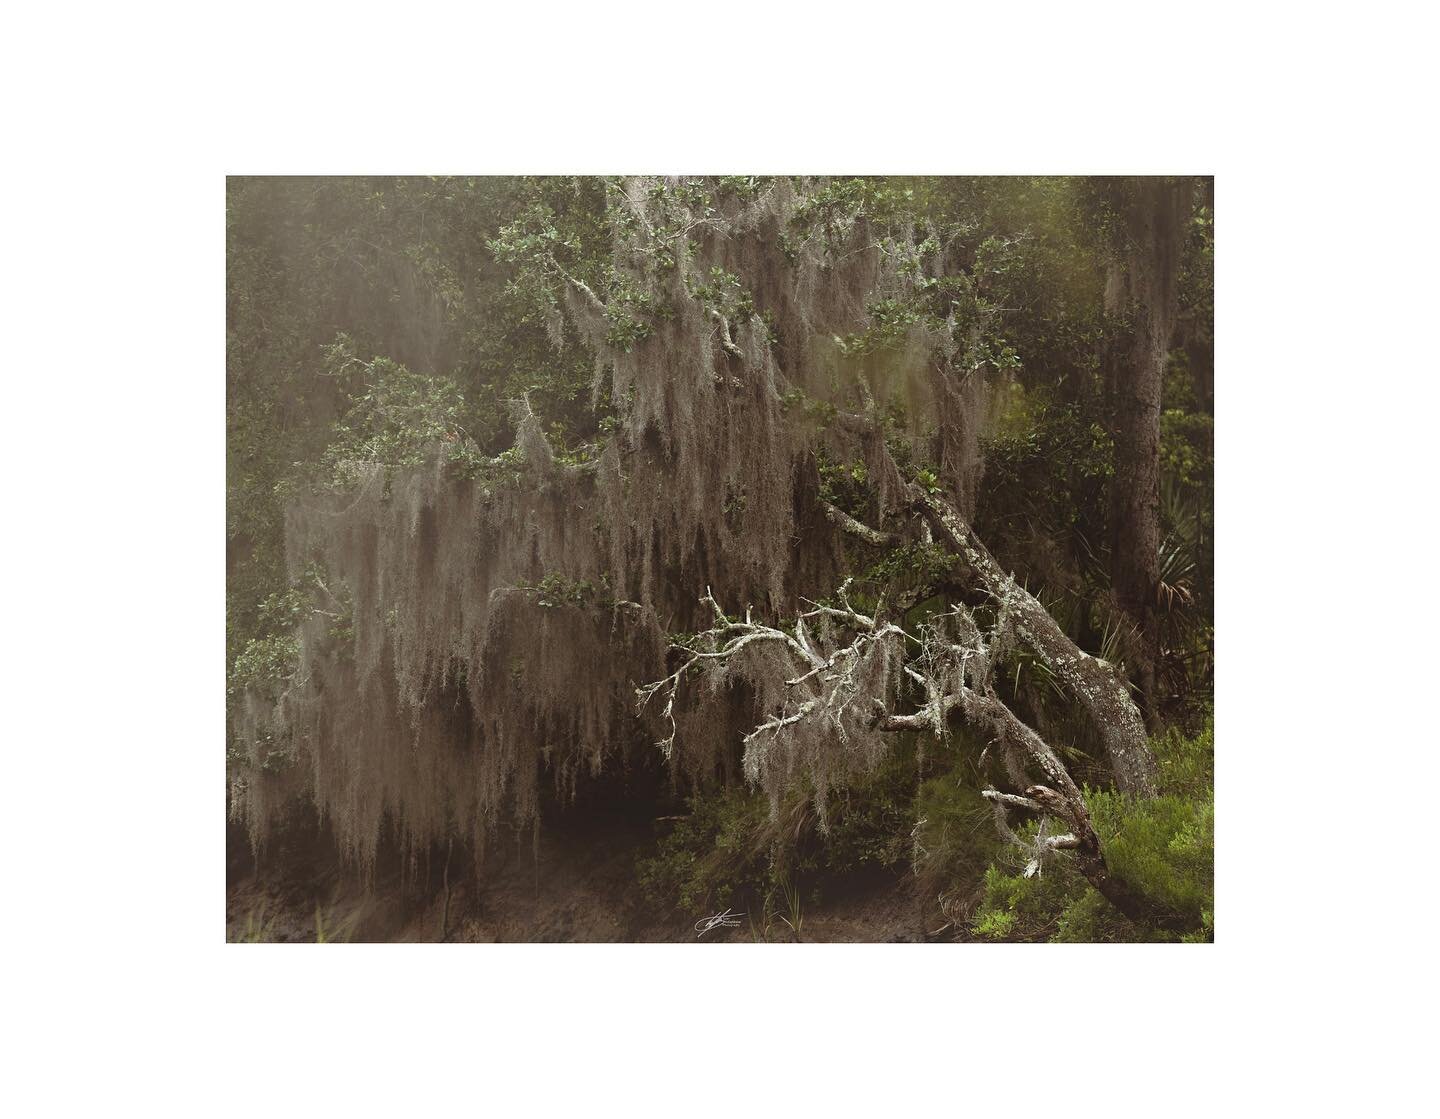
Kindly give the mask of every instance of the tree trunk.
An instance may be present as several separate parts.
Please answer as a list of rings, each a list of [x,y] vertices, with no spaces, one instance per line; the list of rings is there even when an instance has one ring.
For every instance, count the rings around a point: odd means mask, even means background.
[[[1145,725],[1120,674],[1110,664],[1079,649],[1039,601],[1022,588],[1002,568],[951,503],[912,486],[911,499],[926,512],[940,537],[957,554],[979,586],[1012,613],[1017,636],[1047,666],[1086,710],[1104,743],[1116,784],[1120,791],[1142,796],[1156,795],[1156,763],[1148,742]]]
[[[1193,186],[1186,180],[1149,178],[1126,182],[1120,197],[1123,242],[1107,287],[1107,309],[1122,316],[1126,326],[1111,365],[1111,390],[1116,451],[1112,498],[1111,580],[1116,602],[1134,626],[1136,637],[1128,650],[1131,671],[1141,694],[1143,712],[1153,727],[1158,705],[1156,674],[1160,643],[1159,618],[1156,599],[1159,579],[1160,418],[1164,372],[1175,322],[1179,269]]]

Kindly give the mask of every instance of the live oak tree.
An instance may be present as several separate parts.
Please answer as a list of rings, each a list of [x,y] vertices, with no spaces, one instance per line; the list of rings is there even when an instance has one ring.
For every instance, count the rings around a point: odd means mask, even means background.
[[[981,236],[919,187],[873,181],[738,178],[526,183],[507,201],[511,220],[488,241],[516,314],[543,328],[557,369],[589,371],[585,394],[516,389],[505,406],[512,447],[496,448],[454,386],[341,340],[328,350],[328,376],[360,387],[320,463],[284,489],[289,627],[269,644],[253,644],[236,703],[230,806],[260,845],[294,797],[312,801],[359,866],[372,866],[386,821],[412,853],[459,835],[479,854],[498,823],[534,821],[543,771],[567,788],[631,750],[658,748],[678,774],[699,780],[739,749],[745,776],[778,803],[792,789],[807,789],[823,821],[832,789],[874,768],[900,734],[953,747],[959,726],[978,739],[997,825],[1037,872],[1062,851],[1122,913],[1163,923],[1178,920],[1111,874],[1082,789],[1053,743],[1017,710],[1020,672],[1047,681],[1088,729],[1115,789],[1137,799],[1156,793],[1156,764],[1123,671],[1082,648],[1039,598],[999,562],[974,530],[989,437],[1020,370],[998,292],[1025,245]],[[1138,256],[1131,269],[1150,349],[1172,315]]]

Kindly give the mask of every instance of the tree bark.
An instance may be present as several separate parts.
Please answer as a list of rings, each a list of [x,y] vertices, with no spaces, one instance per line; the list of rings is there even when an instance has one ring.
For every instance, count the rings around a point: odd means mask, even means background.
[[[926,514],[943,540],[952,548],[981,587],[1011,612],[1016,635],[1063,683],[1085,709],[1103,742],[1119,790],[1144,797],[1156,795],[1156,764],[1148,742],[1145,724],[1119,672],[1106,661],[1089,655],[1074,644],[1040,602],[1023,589],[1001,567],[952,504],[939,497],[912,486],[911,497]]]
[[[1157,673],[1160,645],[1159,616],[1156,599],[1159,581],[1160,420],[1164,372],[1175,323],[1179,269],[1192,193],[1191,182],[1157,177],[1128,181],[1118,192],[1123,240],[1107,288],[1107,310],[1123,315],[1127,325],[1113,359],[1110,378],[1115,444],[1115,474],[1111,489],[1111,582],[1117,604],[1135,627],[1136,637],[1129,650],[1130,668],[1141,695],[1141,708],[1152,727],[1158,715]]]

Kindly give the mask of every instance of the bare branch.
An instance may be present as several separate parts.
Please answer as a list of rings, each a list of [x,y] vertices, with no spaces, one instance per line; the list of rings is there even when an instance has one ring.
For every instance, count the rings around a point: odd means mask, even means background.
[[[731,329],[728,319],[718,311],[712,308],[709,313],[718,322],[720,344],[723,351],[729,355],[743,361],[744,354],[733,341]]]
[[[1006,793],[990,788],[982,791],[982,796],[993,802],[1015,806],[1039,813],[1044,810],[1040,803],[1028,797]]]

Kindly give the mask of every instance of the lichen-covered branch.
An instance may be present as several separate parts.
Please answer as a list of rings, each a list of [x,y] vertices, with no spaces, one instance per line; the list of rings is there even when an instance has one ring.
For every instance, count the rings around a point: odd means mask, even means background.
[[[827,519],[832,525],[872,546],[883,546],[894,543],[897,539],[894,534],[881,531],[866,525],[829,502],[823,502],[822,507]]]
[[[636,689],[642,712],[661,696],[667,733],[658,744],[669,757],[676,746],[677,705],[688,699],[702,705],[709,699],[728,696],[729,684],[744,683],[755,693],[758,718],[743,738],[743,767],[746,777],[765,788],[775,804],[800,772],[813,781],[823,819],[825,790],[847,772],[875,765],[887,749],[874,721],[871,703],[878,697],[892,697],[899,691],[899,672],[905,642],[917,640],[897,625],[859,612],[850,605],[842,587],[839,606],[816,604],[798,615],[791,629],[757,623],[749,611],[742,622],[728,617],[708,590],[702,601],[714,613],[714,624],[687,642],[670,646],[680,663],[670,675]]]
[[[716,623],[687,644],[671,646],[683,658],[675,672],[638,690],[641,708],[663,695],[670,734],[659,743],[669,757],[676,744],[675,709],[689,680],[698,673],[739,674],[772,702],[763,705],[759,721],[744,737],[744,770],[749,779],[766,787],[773,800],[801,773],[815,781],[821,795],[838,774],[874,762],[874,736],[906,731],[928,733],[944,742],[952,713],[957,713],[1007,757],[1007,772],[1036,771],[1046,782],[1029,784],[1022,793],[988,789],[983,794],[995,804],[1001,834],[1028,852],[1026,874],[1041,873],[1045,862],[1065,852],[1097,890],[1130,918],[1166,921],[1166,914],[1111,876],[1082,792],[1055,750],[1003,702],[993,686],[992,672],[1017,631],[1020,615],[1003,605],[993,628],[986,634],[962,603],[911,633],[876,611],[872,617],[853,608],[845,594],[848,584],[839,591],[840,606],[817,604],[797,616],[793,630],[755,622],[748,612],[744,622],[729,619],[708,590],[702,601],[712,609]],[[1021,839],[1008,823],[1008,813],[1016,810],[1039,814],[1042,823],[1034,839]],[[780,660],[747,664],[746,659],[761,642],[782,655]],[[916,706],[899,683],[908,678],[924,696]],[[870,751],[855,751],[857,738],[871,743]],[[873,671],[877,653],[885,662],[884,672]]]
[[[950,502],[917,486],[911,486],[911,498],[933,524],[937,532],[964,562],[968,572],[1010,617],[1016,637],[1060,679],[1089,714],[1104,743],[1116,782],[1121,791],[1143,796],[1155,795],[1156,764],[1149,746],[1144,721],[1120,673],[1107,662],[1086,653],[1071,641],[1045,607],[1005,572]]]

